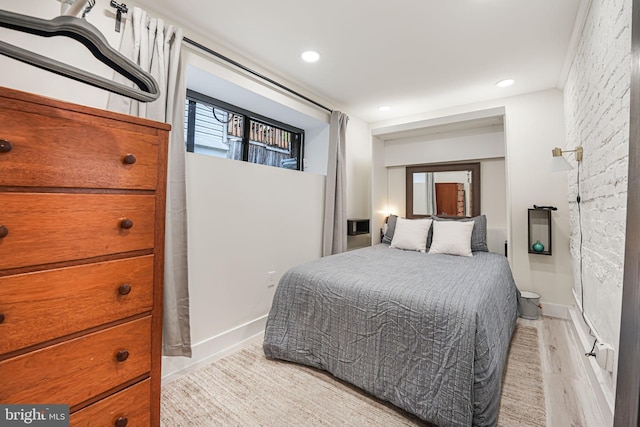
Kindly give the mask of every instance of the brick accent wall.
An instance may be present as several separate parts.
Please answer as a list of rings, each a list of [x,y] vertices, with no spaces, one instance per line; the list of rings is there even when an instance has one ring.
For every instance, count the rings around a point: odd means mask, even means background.
[[[567,136],[566,149],[572,149],[581,144],[584,149],[584,159],[579,167],[569,172],[570,240],[575,280],[574,287],[578,302],[584,297],[585,314],[602,340],[618,348],[620,325],[624,260],[629,139],[631,52],[631,0],[593,0],[564,89],[565,120]],[[606,391],[615,395],[616,372],[609,374],[602,371]],[[571,153],[565,156],[576,167],[575,158]],[[576,202],[579,178],[580,207]],[[580,272],[580,257],[582,253],[582,276]]]

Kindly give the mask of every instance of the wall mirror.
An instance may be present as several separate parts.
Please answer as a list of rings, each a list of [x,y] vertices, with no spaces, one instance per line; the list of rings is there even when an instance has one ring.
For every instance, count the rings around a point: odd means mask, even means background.
[[[408,166],[406,170],[406,218],[421,218],[433,215],[457,217],[471,217],[480,215],[480,162],[473,163],[456,163]]]

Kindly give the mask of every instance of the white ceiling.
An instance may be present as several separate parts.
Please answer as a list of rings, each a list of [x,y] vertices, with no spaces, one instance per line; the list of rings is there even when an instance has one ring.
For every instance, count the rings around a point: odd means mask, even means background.
[[[416,114],[432,110],[562,86],[563,68],[571,48],[574,22],[589,0],[282,0],[270,1],[248,0],[139,0],[141,5],[171,18],[192,32],[203,34],[226,48],[307,89],[332,107],[341,109],[368,122]],[[314,64],[303,63],[298,55],[308,49],[318,50],[322,59]],[[495,82],[511,77],[517,82],[509,88],[497,88]],[[391,105],[393,110],[384,113],[377,110],[380,105]]]

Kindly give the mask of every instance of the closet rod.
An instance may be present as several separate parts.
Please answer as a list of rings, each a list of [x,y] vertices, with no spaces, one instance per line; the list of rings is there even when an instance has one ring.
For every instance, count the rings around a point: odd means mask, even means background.
[[[290,93],[331,113],[333,112],[333,110],[286,86],[277,82],[272,79],[249,68],[228,57],[221,54],[197,42],[184,36],[183,41],[214,56],[227,62],[238,68],[282,89]]]

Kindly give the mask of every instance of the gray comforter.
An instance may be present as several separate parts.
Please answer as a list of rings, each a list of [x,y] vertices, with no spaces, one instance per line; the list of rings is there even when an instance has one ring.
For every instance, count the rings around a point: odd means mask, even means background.
[[[266,327],[264,349],[266,356],[320,368],[374,395],[439,426],[491,426],[496,424],[503,368],[516,319],[518,293],[506,257],[495,253],[477,252],[471,258],[397,250],[381,244],[375,246],[311,261],[289,270],[282,278],[276,291]]]

